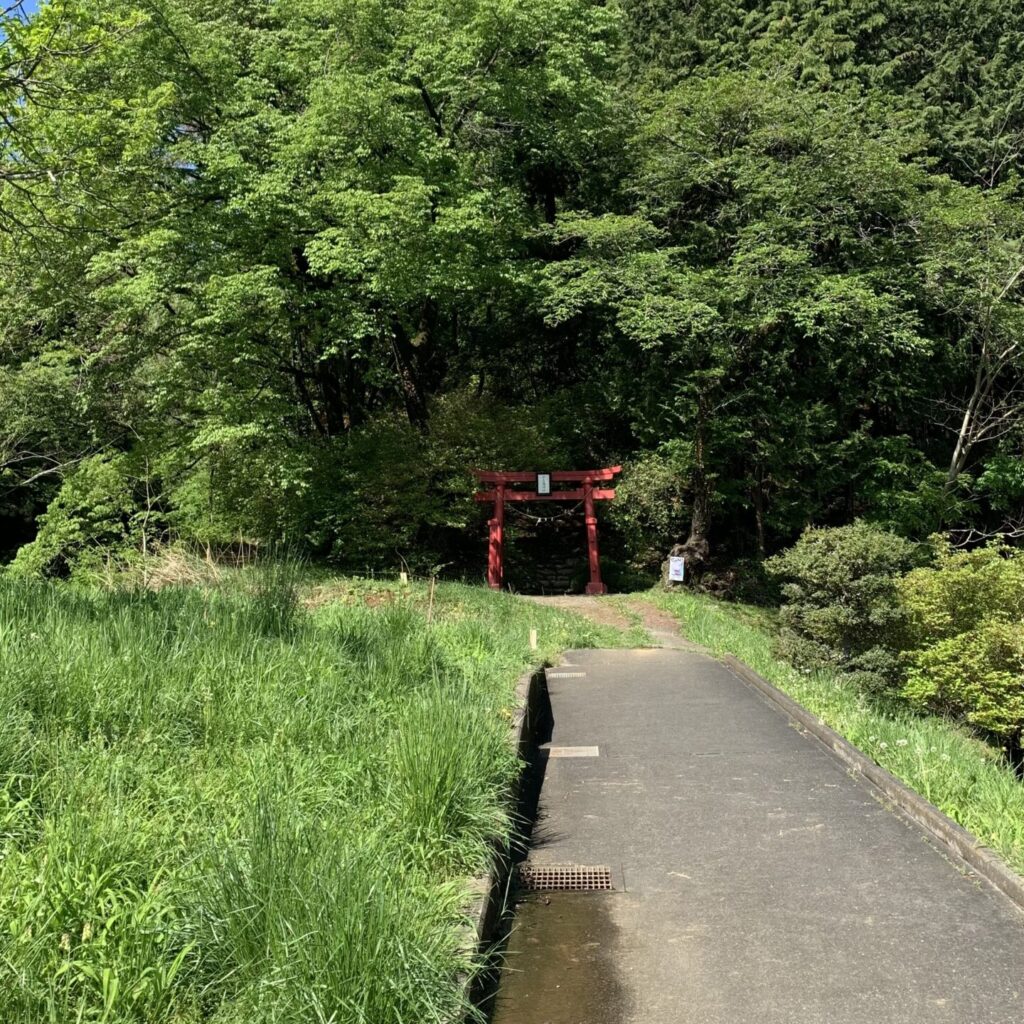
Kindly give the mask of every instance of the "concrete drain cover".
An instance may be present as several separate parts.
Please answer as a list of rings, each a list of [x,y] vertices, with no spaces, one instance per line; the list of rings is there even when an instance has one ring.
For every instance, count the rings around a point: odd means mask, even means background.
[[[613,891],[611,869],[605,866],[559,865],[537,865],[526,862],[518,865],[518,881],[521,889],[532,892],[552,892],[556,891],[579,892],[592,892]]]
[[[598,746],[542,746],[540,750],[546,750],[549,758],[594,758],[599,757],[600,752]]]

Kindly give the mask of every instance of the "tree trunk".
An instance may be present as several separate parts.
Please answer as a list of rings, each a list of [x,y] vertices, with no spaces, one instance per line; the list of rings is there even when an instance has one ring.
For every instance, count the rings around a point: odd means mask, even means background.
[[[711,490],[705,473],[702,471],[694,477],[695,494],[689,534],[680,553],[686,557],[688,566],[698,571],[708,561],[710,550],[708,539],[710,520]]]
[[[766,553],[765,518],[766,511],[765,506],[764,475],[760,467],[756,472],[756,476],[751,489],[751,495],[755,519],[757,552],[759,560],[764,560]]]
[[[366,382],[351,352],[347,352],[344,357],[344,389],[346,397],[346,429],[358,428],[365,420],[367,403]]]
[[[414,339],[410,337],[402,324],[396,319],[393,323],[392,344],[400,386],[408,419],[411,425],[422,432],[427,432],[428,418],[425,397],[421,386],[418,362],[417,348],[427,341],[430,334],[422,320],[421,329]]]
[[[691,484],[693,492],[693,502],[689,535],[684,544],[674,546],[670,554],[685,557],[687,574],[700,572],[709,559],[710,549],[708,539],[708,533],[710,528],[713,493],[713,485],[708,475],[706,465],[706,451],[708,420],[710,403],[707,396],[703,394],[698,398],[696,427],[694,439],[694,461],[691,476]]]
[[[1018,778],[1024,779],[1024,728],[1019,727],[1011,731],[1006,740],[1005,749],[1007,758]]]
[[[349,420],[347,406],[343,393],[341,376],[342,368],[337,358],[319,359],[316,368],[316,376],[322,405],[326,436],[335,437],[347,430]]]
[[[982,348],[981,358],[977,369],[972,393],[965,409],[948,471],[944,490],[948,494],[953,488],[966,463],[975,439],[975,425],[981,407],[991,387],[990,376],[987,371],[987,345]]]

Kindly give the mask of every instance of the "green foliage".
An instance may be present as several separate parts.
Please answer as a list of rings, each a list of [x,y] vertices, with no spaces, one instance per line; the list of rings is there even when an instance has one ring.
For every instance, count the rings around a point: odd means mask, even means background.
[[[754,66],[777,69],[813,91],[870,90],[913,118],[944,170],[970,183],[989,185],[1012,178],[1024,124],[1021,81],[1016,71],[1024,44],[1024,15],[998,0],[858,0],[839,5],[823,0],[714,0],[681,6],[669,0],[629,0],[625,5],[625,26],[635,75],[672,82],[696,67],[737,70]]]
[[[1024,458],[997,454],[988,461],[978,480],[979,489],[984,493],[993,506],[1002,511],[1013,512],[1024,508]]]
[[[332,443],[313,472],[311,490],[306,507],[306,536],[316,551],[325,552],[332,562],[353,570],[392,569],[402,560],[417,572],[427,573],[448,562],[461,560],[467,537],[478,531],[482,507],[471,498],[478,487],[470,469],[540,467],[559,462],[556,442],[546,435],[544,422],[534,422],[527,414],[464,392],[443,396],[431,408],[431,433],[424,435],[399,418],[379,419]]]
[[[780,653],[800,667],[833,666],[857,676],[862,683],[877,688],[892,678],[896,667],[894,653],[905,626],[905,612],[898,598],[897,580],[921,561],[920,546],[864,522],[845,527],[808,529],[793,547],[767,561],[766,569],[782,583],[783,606],[780,615]]]
[[[954,551],[936,537],[932,563],[923,566],[921,551],[915,544],[862,522],[849,527],[807,531],[794,547],[768,561],[765,568],[783,582],[784,604],[780,613],[779,652],[798,667],[837,666],[869,690],[885,685],[900,692],[913,707],[952,717],[986,733],[1006,739],[1011,760],[1019,757],[1024,714],[1024,559],[1018,551],[996,544],[967,551]]]
[[[617,13],[590,0],[517,0],[509,5],[351,0],[215,9],[197,0],[152,5],[116,0],[101,10],[76,0],[61,0],[0,34],[11,68],[27,67],[25,87],[0,95],[0,257],[6,271],[0,294],[0,410],[11,408],[30,430],[0,428],[0,468],[10,485],[31,481],[41,465],[57,475],[84,451],[140,449],[158,470],[173,529],[206,543],[242,533],[272,540],[308,532],[312,479],[340,439],[400,409],[423,432],[433,396],[459,392],[520,333],[506,311],[528,308],[536,265],[529,243],[551,207],[571,195],[585,167],[603,163],[614,128],[611,72]],[[63,404],[77,414],[64,426],[51,413]]]
[[[496,465],[632,463],[637,476],[617,523],[636,566],[683,537],[730,557],[762,557],[790,543],[807,523],[867,520],[912,538],[954,528],[991,536],[1024,516],[1018,471],[1024,443],[1024,219],[1019,169],[1024,120],[1020,67],[1024,20],[995,0],[701,2],[518,0],[500,4],[447,0],[314,0],[285,4],[52,0],[32,18],[0,14],[0,519],[13,553],[66,482],[70,499],[82,460],[124,456],[132,496],[127,520],[156,519],[160,536],[219,546],[239,540],[296,543],[353,566],[475,564],[479,523],[464,474],[478,459]],[[97,531],[97,545],[139,546],[139,529]],[[680,453],[674,483],[658,469],[667,451]],[[57,565],[45,541],[26,559]]]
[[[431,493],[431,468],[425,463],[423,438],[410,424],[397,421],[378,421],[342,440],[320,465],[315,478],[311,530],[314,549],[324,551],[339,564],[357,570],[395,566],[406,554],[413,555],[414,543],[423,529],[436,524],[444,514],[438,496]],[[418,545],[414,568],[423,572],[439,559],[437,551]]]
[[[3,577],[0,582],[0,930],[0,1018],[7,1024],[127,1024],[333,1020],[343,1024],[455,1020],[466,1012],[458,978],[481,967],[463,944],[467,877],[487,865],[493,838],[509,831],[507,788],[517,766],[507,738],[514,679],[533,661],[569,646],[616,643],[617,637],[569,615],[464,586],[396,587],[327,578],[313,589],[294,567],[279,565],[236,571],[212,586],[105,592]],[[539,628],[541,652],[529,650],[529,628]]]
[[[924,538],[939,530],[943,524],[961,522],[966,513],[967,481],[962,479],[958,489],[952,491],[947,483],[947,473],[930,462],[908,436],[875,438],[861,434],[851,439],[847,447],[847,461],[862,466],[858,479],[858,488],[861,499],[870,511],[870,520],[882,528],[909,538]]]
[[[84,460],[65,478],[59,491],[40,520],[37,538],[21,549],[7,572],[13,575],[69,575],[74,568],[86,573],[97,571],[111,555],[119,559],[131,553],[140,535],[141,524],[138,519],[134,488],[135,481],[128,471],[128,459],[122,455],[100,455]]]
[[[39,524],[35,540],[22,548],[9,571],[19,574],[105,576],[139,561],[146,545],[178,541],[217,548],[242,541],[307,548],[337,564],[355,570],[391,570],[403,560],[416,571],[425,573],[463,557],[467,533],[476,531],[482,511],[472,497],[477,485],[469,470],[474,467],[550,466],[561,462],[558,444],[540,423],[500,403],[460,391],[440,397],[432,407],[432,430],[426,436],[400,417],[380,418],[333,441],[296,443],[284,435],[239,428],[202,431],[186,453],[170,452],[149,465],[136,454],[91,456],[69,473]]]
[[[217,427],[212,424],[197,432],[184,449],[162,452],[152,466],[161,505],[165,508],[166,537],[181,538],[200,545],[224,545],[246,538],[277,544],[298,544],[302,541],[319,453],[315,445],[284,430],[255,424]]]
[[[1024,556],[995,544],[966,552],[952,552],[940,543],[935,566],[913,571],[899,582],[901,601],[909,616],[908,645],[904,693],[913,704],[960,718],[992,734],[1018,737],[1024,723]]]
[[[623,538],[632,569],[650,570],[658,567],[675,539],[682,532],[688,510],[686,483],[689,458],[688,446],[675,442],[666,442],[657,449],[626,465],[620,482],[616,488],[616,498],[609,509],[609,518]]]
[[[841,485],[874,477],[893,450],[873,426],[894,402],[909,401],[933,380],[928,363],[934,351],[917,304],[919,224],[930,178],[915,161],[920,143],[899,118],[879,109],[877,119],[866,118],[863,98],[808,93],[779,75],[751,71],[689,76],[672,90],[650,97],[634,141],[639,157],[631,179],[639,212],[583,218],[569,213],[555,226],[568,256],[549,267],[549,318],[574,323],[603,311],[625,339],[611,395],[648,448],[679,433],[692,444],[686,489],[706,513],[745,519],[762,552],[772,536],[788,537],[806,521],[827,515]],[[858,488],[853,514],[886,515],[893,485]],[[920,467],[908,483],[908,505],[919,487],[933,487],[934,466],[908,436],[903,451]],[[941,507],[932,494],[921,503]]]
[[[919,650],[910,653],[903,692],[913,705],[961,719],[992,735],[1018,737],[1024,726],[1024,624],[998,619],[986,619],[974,628],[931,643]]]
[[[910,646],[915,647],[940,639],[948,639],[978,626],[987,619],[1018,621],[1024,619],[1024,559],[1019,552],[994,544],[966,551],[953,551],[943,542],[935,540],[935,564],[909,573],[899,584],[900,598],[910,615],[908,639]]]

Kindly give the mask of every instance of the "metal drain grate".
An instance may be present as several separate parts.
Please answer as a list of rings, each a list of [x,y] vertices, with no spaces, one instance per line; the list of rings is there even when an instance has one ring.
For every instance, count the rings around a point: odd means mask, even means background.
[[[536,865],[526,862],[518,866],[518,880],[521,889],[534,892],[558,891],[579,892],[592,892],[613,891],[611,869],[605,866],[559,865]]]

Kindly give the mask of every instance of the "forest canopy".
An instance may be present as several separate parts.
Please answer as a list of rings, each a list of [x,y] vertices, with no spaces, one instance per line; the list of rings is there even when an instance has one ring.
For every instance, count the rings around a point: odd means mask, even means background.
[[[678,3],[667,0],[238,0],[51,0],[32,15],[16,3],[0,19],[0,517],[4,554],[19,571],[64,574],[84,559],[174,538],[205,545],[284,541],[349,567],[472,563],[480,521],[468,469],[626,464],[620,500],[608,507],[623,562],[649,569],[678,541],[700,557],[765,557],[808,526],[868,520],[912,539],[943,531],[959,542],[1020,533],[1024,515],[1024,207],[1022,193],[1024,14],[993,0],[796,0]]]

